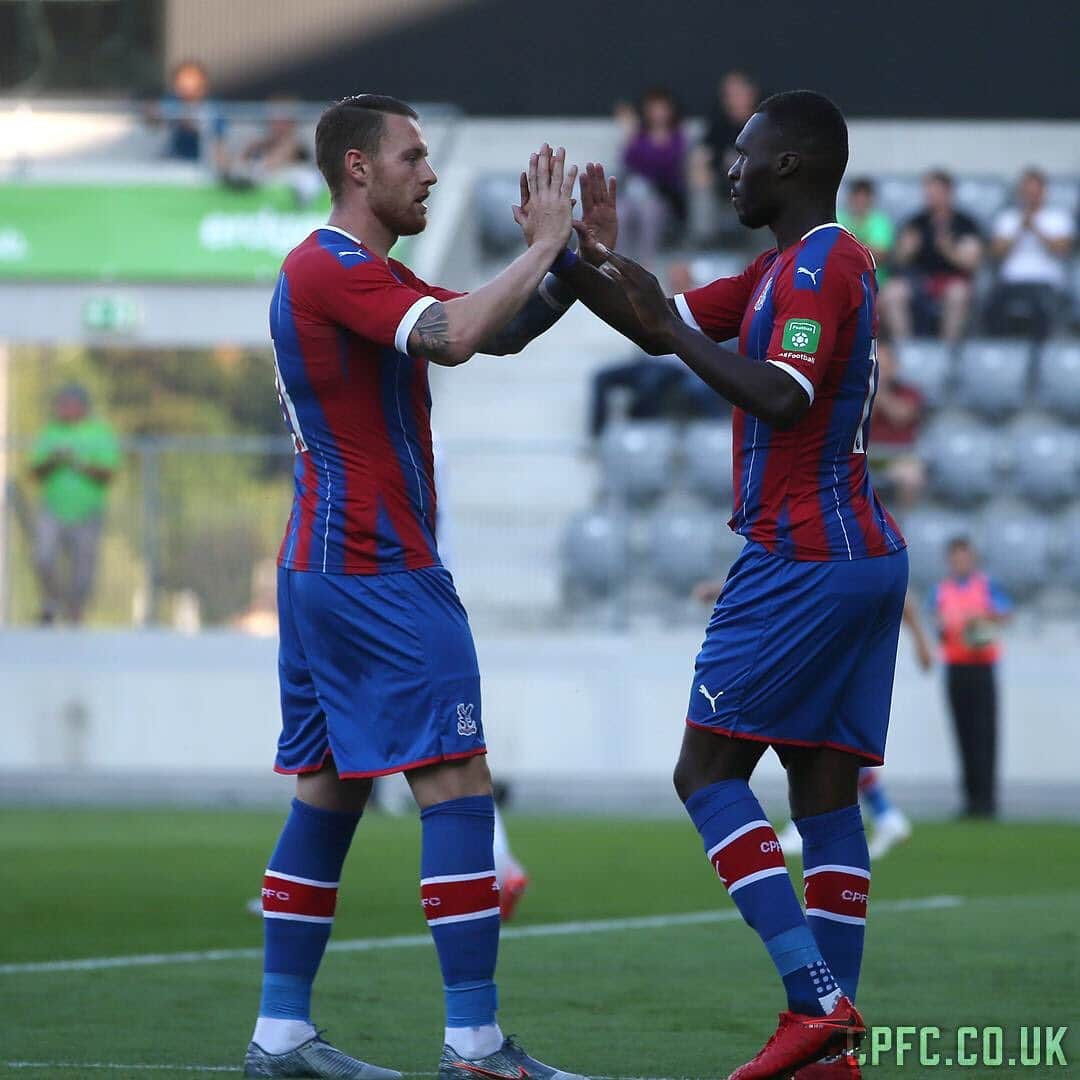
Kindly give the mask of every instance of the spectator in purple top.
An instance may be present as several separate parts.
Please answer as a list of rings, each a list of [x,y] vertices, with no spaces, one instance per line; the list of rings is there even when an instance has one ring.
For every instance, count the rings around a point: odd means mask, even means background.
[[[616,118],[625,131],[622,154],[625,178],[619,200],[620,232],[626,253],[637,260],[647,263],[655,256],[666,231],[683,225],[686,215],[686,161],[688,146],[678,107],[671,92],[663,88],[654,88],[644,94],[637,109],[624,105],[616,108]]]

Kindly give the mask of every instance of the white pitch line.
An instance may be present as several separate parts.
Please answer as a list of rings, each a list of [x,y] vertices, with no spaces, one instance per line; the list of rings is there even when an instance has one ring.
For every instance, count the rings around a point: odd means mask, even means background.
[[[585,921],[574,921],[501,929],[500,940],[509,940],[672,928],[740,921],[741,916],[736,909]],[[244,959],[259,959],[263,954],[261,947],[184,952],[139,954],[124,956],[41,962],[12,963],[0,965],[0,975],[60,973]],[[358,952],[430,946],[430,934],[330,941],[328,952]],[[962,897],[943,895],[906,900],[880,901],[873,905],[874,913],[933,910],[958,907],[966,902]]]

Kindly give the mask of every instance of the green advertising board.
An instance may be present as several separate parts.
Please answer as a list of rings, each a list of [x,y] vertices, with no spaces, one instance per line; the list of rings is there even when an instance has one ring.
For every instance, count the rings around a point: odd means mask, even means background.
[[[290,187],[276,185],[240,191],[217,185],[93,185],[0,183],[0,280],[126,282],[270,282],[275,279],[283,256],[328,217],[329,198],[300,208]]]

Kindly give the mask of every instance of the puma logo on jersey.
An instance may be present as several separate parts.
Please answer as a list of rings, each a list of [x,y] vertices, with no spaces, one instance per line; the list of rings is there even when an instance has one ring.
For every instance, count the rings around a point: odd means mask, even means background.
[[[699,684],[698,691],[708,700],[714,713],[716,710],[716,703],[719,697],[723,696],[724,692],[723,690],[718,691],[714,694],[710,694],[704,684]]]
[[[367,252],[361,249],[358,250],[344,251],[337,252],[338,257],[355,256],[367,257]]]
[[[819,267],[816,271],[812,271],[804,267],[798,267],[796,271],[796,276],[799,274],[805,274],[810,278],[815,288],[817,284],[817,276],[822,271],[823,267]]]

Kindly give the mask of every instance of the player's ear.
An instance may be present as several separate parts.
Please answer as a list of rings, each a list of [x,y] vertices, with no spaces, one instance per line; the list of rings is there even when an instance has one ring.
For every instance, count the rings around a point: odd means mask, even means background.
[[[345,152],[345,171],[347,176],[357,183],[363,185],[370,179],[372,161],[363,151],[356,149],[350,149]]]
[[[785,177],[790,175],[796,172],[801,162],[800,156],[797,152],[791,151],[786,151],[779,154],[776,160],[776,172],[778,176]]]

